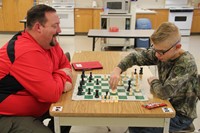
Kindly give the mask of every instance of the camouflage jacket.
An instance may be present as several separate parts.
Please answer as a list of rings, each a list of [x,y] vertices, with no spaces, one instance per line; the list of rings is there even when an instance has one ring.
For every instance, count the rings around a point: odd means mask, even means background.
[[[118,65],[122,70],[123,71],[134,65],[140,65],[138,66],[147,65],[157,65],[158,69],[159,79],[158,81],[157,79],[152,81],[150,90],[152,94],[162,99],[169,99],[169,100],[176,111],[176,113],[186,116],[193,119],[197,117],[196,108],[197,101],[198,99],[196,94],[200,92],[199,85],[197,67],[195,61],[195,60],[192,55],[188,52],[186,52],[179,57],[174,60],[169,61],[165,62],[162,62],[157,59],[155,55],[155,51],[151,49],[138,53],[140,52],[133,52],[131,53],[122,60]]]

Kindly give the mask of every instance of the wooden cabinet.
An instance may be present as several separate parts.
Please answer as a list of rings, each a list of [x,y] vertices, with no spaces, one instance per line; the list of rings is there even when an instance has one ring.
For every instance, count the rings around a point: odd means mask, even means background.
[[[154,10],[156,11],[156,24],[155,28],[157,29],[160,25],[161,24],[164,22],[168,22],[169,12],[169,10],[167,9],[158,9]]]
[[[191,33],[200,33],[200,9],[195,9],[193,15],[193,19],[192,24]]]
[[[1,6],[0,9],[0,31],[4,31],[4,21],[3,23],[4,18],[3,20],[3,14]]]
[[[156,11],[155,15],[154,13],[144,13],[136,14],[136,19],[139,18],[146,18],[150,19],[150,20],[152,24],[152,29],[157,29],[161,23],[166,22],[168,21],[169,11],[168,9],[152,9]]]
[[[100,13],[104,10],[100,9],[94,9],[80,8],[76,8],[75,11],[75,32],[78,33],[84,33],[89,31],[89,29],[100,29]]]
[[[103,10],[101,9],[94,9],[93,12],[93,29],[100,29],[100,15],[102,11],[103,13]]]
[[[91,9],[75,9],[75,32],[88,32],[90,28],[91,29],[92,29],[93,23],[93,10]]]
[[[33,6],[33,0],[3,0],[2,3],[2,7],[0,13],[0,17],[4,19],[0,20],[0,24],[3,23],[1,27],[0,25],[0,31],[17,31],[22,30],[24,29],[24,25],[22,23],[18,22],[25,17],[28,10],[29,9]]]

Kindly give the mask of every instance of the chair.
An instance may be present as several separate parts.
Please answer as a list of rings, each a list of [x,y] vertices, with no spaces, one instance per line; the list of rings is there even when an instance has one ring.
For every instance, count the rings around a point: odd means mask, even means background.
[[[71,57],[69,52],[66,52],[65,54],[66,56],[70,63],[71,60]]]
[[[151,21],[147,18],[138,18],[136,21],[136,29],[144,29],[144,30],[148,29],[152,29],[152,26]],[[148,38],[137,38],[136,37],[135,42],[134,48],[146,48],[146,49],[150,47],[150,39]]]

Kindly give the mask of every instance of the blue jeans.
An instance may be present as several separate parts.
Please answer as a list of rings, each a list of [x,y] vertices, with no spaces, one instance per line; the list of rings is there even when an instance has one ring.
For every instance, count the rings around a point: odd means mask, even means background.
[[[170,119],[170,123],[169,132],[173,132],[182,130],[188,127],[189,127],[189,126],[193,121],[193,119],[185,117],[185,116],[180,115],[176,115],[175,117]],[[129,127],[129,133],[163,133],[163,128],[155,127]]]

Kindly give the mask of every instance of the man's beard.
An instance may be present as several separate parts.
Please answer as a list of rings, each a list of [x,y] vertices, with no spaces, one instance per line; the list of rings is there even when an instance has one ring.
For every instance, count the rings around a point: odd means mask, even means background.
[[[56,34],[54,34],[50,43],[50,46],[55,46],[56,44],[56,40],[54,43],[53,38],[59,35],[58,34],[57,32]]]

